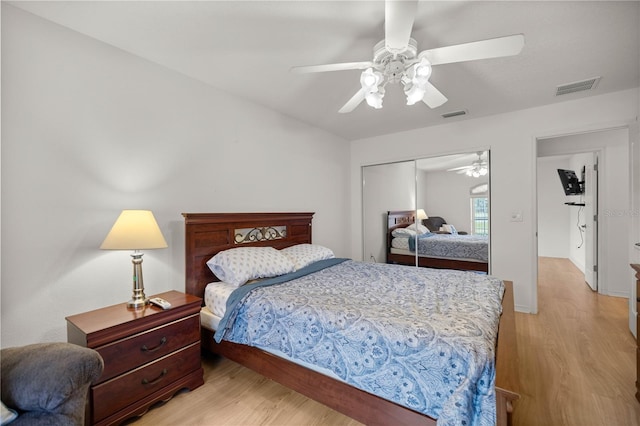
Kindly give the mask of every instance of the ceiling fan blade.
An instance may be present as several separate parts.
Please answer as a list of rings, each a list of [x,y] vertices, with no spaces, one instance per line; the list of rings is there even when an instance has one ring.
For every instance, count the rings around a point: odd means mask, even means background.
[[[459,166],[461,167],[450,168],[452,169],[448,169],[445,171],[464,171],[464,170],[472,168],[472,166]]]
[[[418,1],[414,0],[409,1],[403,0],[387,0],[385,3],[385,47],[391,52],[402,52],[407,49],[417,9]]]
[[[364,89],[360,89],[339,111],[339,113],[348,113],[354,110],[365,98],[365,93]]]
[[[373,66],[373,62],[369,61],[365,61],[359,62],[341,63],[320,65],[302,66],[296,66],[291,68],[290,71],[296,73],[314,73],[319,72],[338,71],[345,70],[362,69],[366,69]]]
[[[468,61],[508,56],[516,55],[520,53],[524,45],[524,34],[514,35],[479,41],[438,48],[423,51],[418,54],[419,59],[426,58],[432,65],[436,65]]]
[[[430,82],[426,82],[426,91],[422,101],[432,109],[440,106],[449,100],[434,86]]]

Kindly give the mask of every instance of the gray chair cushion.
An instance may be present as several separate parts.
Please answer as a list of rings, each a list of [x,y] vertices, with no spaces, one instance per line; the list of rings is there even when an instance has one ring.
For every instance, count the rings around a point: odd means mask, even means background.
[[[12,424],[17,426],[21,424],[40,424],[55,425],[84,423],[85,402],[90,384],[101,376],[104,366],[102,358],[96,351],[68,343],[59,342],[57,343],[43,343],[11,348],[2,349],[0,355],[1,388],[2,400],[7,406],[18,411],[20,415]]]
[[[432,232],[438,231],[443,224],[446,224],[446,222],[442,217],[434,216],[429,216],[428,218],[423,220],[423,224]]]

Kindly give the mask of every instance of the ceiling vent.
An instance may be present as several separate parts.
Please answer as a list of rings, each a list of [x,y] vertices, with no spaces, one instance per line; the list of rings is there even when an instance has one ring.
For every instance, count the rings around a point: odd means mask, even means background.
[[[444,118],[450,118],[458,116],[466,115],[468,111],[464,110],[457,110],[459,111],[454,111],[445,113],[441,115]]]
[[[565,84],[557,86],[556,92],[556,96],[558,96],[581,91],[592,90],[596,88],[601,77],[595,77],[581,81]]]

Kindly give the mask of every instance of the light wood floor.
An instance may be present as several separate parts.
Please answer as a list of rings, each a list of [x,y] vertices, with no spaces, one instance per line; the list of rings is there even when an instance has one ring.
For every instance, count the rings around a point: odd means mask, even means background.
[[[539,258],[538,299],[539,314],[533,315],[516,313],[516,326],[518,338],[520,380],[522,397],[514,408],[514,425],[584,425],[631,426],[640,424],[640,404],[635,398],[636,363],[635,340],[628,327],[628,299],[598,295],[589,288],[579,270],[567,259]]]
[[[516,313],[521,388],[522,398],[515,404],[514,426],[533,425],[640,426],[640,404],[635,399],[635,342],[628,328],[628,308],[626,299],[598,295],[589,289],[579,271],[571,262],[565,259],[541,258],[539,265],[539,284],[538,291],[539,315]],[[359,425],[359,423],[264,378],[228,360],[210,357],[204,358],[205,384],[192,392],[181,392],[165,404],[156,407],[137,420],[130,423],[134,426],[155,425]]]

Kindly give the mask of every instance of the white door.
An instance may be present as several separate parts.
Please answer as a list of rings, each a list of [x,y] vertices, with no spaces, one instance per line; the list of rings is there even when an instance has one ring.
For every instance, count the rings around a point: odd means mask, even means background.
[[[594,291],[598,291],[598,215],[598,153],[594,151],[592,164],[585,164],[584,189],[585,187],[584,196],[585,227],[584,231],[585,239],[585,281]]]

